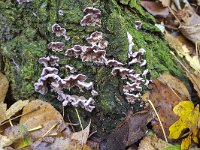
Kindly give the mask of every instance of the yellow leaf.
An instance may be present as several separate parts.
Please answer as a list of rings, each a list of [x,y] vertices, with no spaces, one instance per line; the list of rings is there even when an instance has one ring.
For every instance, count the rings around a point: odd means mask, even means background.
[[[197,143],[198,143],[197,132],[198,134],[198,127],[199,109],[199,105],[197,105],[194,109],[194,106],[192,102],[188,101],[183,101],[181,102],[175,106],[173,110],[176,115],[180,116],[180,119],[170,126],[169,131],[170,131],[169,138],[173,139],[177,139],[179,138],[181,134],[184,129],[189,129],[189,133],[187,137],[186,138],[182,140],[181,149],[182,150],[186,150],[188,149],[190,145],[192,140]]]
[[[191,143],[191,136],[188,136],[188,137],[182,140],[181,146],[181,150],[188,150]]]

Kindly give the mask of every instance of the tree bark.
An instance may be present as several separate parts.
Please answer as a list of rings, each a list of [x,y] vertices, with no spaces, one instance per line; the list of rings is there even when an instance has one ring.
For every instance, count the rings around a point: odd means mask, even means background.
[[[65,42],[65,50],[72,47],[76,44],[83,45],[87,45],[85,38],[95,31],[101,31],[109,44],[106,50],[108,58],[114,58],[123,63],[128,63],[128,44],[126,32],[129,32],[133,37],[134,46],[133,51],[136,51],[140,48],[144,48],[146,52],[147,67],[149,70],[151,78],[156,78],[163,72],[167,71],[183,79],[181,68],[174,61],[170,53],[170,49],[159,30],[154,26],[155,22],[154,18],[144,11],[136,0],[47,0],[33,0],[31,2],[20,4],[13,0],[4,0],[0,2],[0,16],[1,20],[0,25],[0,38],[1,42],[0,53],[0,66],[1,70],[9,78],[11,89],[13,99],[17,100],[22,99],[31,99],[38,98],[46,100],[52,103],[55,107],[60,108],[61,103],[56,100],[56,96],[52,93],[42,96],[34,91],[34,84],[41,75],[42,65],[38,64],[38,58],[46,56],[53,55],[60,56],[59,75],[64,78],[67,74],[64,68],[64,64],[72,65],[81,73],[87,75],[89,81],[94,81],[96,90],[100,93],[96,100],[96,109],[90,114],[81,109],[79,110],[80,116],[84,118],[83,120],[87,121],[86,116],[94,121],[94,127],[100,130],[99,134],[104,134],[114,128],[125,112],[132,107],[139,110],[138,104],[132,105],[127,103],[123,95],[122,89],[124,81],[117,77],[111,76],[111,68],[103,66],[98,66],[93,63],[83,62],[79,59],[71,58],[64,56],[64,51],[59,53],[55,53],[47,49],[47,44],[52,41],[60,41]],[[80,26],[80,20],[84,17],[83,10],[86,7],[91,7],[93,6],[101,10],[102,14],[102,22],[101,27],[84,27]],[[58,23],[67,30],[67,34],[72,38],[67,42],[62,38],[56,37],[51,31],[51,27],[54,23]],[[137,31],[135,27],[135,21],[142,21],[142,28]],[[75,113],[74,108],[66,106],[68,113]],[[137,66],[132,67],[140,73],[143,71]],[[59,9],[63,11],[63,15],[58,14]],[[78,93],[87,97],[87,92],[85,93]],[[71,93],[76,93],[76,90],[72,90]],[[76,114],[72,117],[76,119]]]

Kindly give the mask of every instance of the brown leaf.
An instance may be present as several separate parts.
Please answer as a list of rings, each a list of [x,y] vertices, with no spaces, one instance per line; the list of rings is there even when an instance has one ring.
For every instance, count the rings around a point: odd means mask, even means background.
[[[86,128],[84,130],[77,132],[72,133],[71,138],[71,139],[76,140],[80,142],[80,144],[86,144],[89,134],[91,121],[90,122]]]
[[[171,2],[171,0],[159,0],[162,4],[164,7],[169,7]]]
[[[171,146],[172,145],[166,142],[161,139],[160,139],[155,136],[145,136],[140,142],[138,149],[139,150],[162,150],[167,147]]]
[[[141,6],[145,8],[148,12],[154,16],[162,17],[165,18],[169,15],[169,11],[168,8],[164,7],[163,7],[161,3],[155,3],[157,2],[143,0],[142,2],[141,0]]]
[[[30,133],[33,139],[35,139],[40,138],[50,130],[54,125],[58,124],[57,127],[60,127],[60,125],[65,124],[61,115],[53,106],[46,102],[39,100],[34,100],[29,103],[29,104],[25,106],[23,110],[22,115],[32,111],[35,110],[37,111],[35,111],[26,115],[22,116],[20,120],[20,124],[22,124],[28,128],[28,130],[39,126],[42,126],[42,128],[38,130],[34,131]],[[54,133],[58,130],[55,128],[51,130],[51,133]],[[37,110],[38,106],[40,109]]]
[[[180,79],[174,77],[170,74],[169,73],[165,73],[163,74],[157,79],[163,83],[169,85],[167,86],[175,90],[182,95],[182,96],[187,97],[188,101],[190,99],[190,95],[189,92],[183,82],[179,80]]]
[[[14,142],[7,137],[7,136],[0,135],[0,150],[3,150],[3,147],[9,146]]]
[[[0,103],[3,102],[6,96],[7,90],[8,92],[9,83],[5,75],[3,75],[0,71]]]
[[[186,72],[186,73],[188,77],[191,81],[193,84],[194,88],[197,92],[200,99],[200,73],[192,73],[194,74],[190,73]]]
[[[169,132],[169,128],[173,123],[179,119],[173,112],[172,110],[174,106],[178,104],[181,100],[187,100],[187,97],[183,95],[182,95],[176,90],[169,87],[165,84],[161,82],[157,79],[156,79],[154,80],[153,81],[152,88],[149,94],[149,99],[151,100],[155,107],[157,111],[165,130],[167,136],[168,138]],[[153,128],[157,136],[163,138],[163,133],[161,129],[160,124],[156,120],[152,121]]]
[[[147,129],[146,125],[152,120],[153,116],[151,111],[149,110],[143,110],[145,111],[141,111],[134,114],[130,111],[125,119],[108,137],[106,145],[107,149],[112,150],[123,150],[128,146],[136,142],[146,134],[144,133],[148,130]]]
[[[0,103],[0,123],[1,123],[7,119],[6,114],[7,105],[8,104]]]
[[[11,106],[6,112],[6,115],[7,119],[8,119],[14,115],[19,111],[25,106],[29,103],[29,100],[23,100],[25,101],[20,100],[16,102],[12,105]]]

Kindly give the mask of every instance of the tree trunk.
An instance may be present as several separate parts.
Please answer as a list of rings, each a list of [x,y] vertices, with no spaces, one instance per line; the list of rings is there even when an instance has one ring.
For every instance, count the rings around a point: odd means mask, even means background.
[[[86,118],[91,118],[95,127],[100,130],[99,134],[104,134],[114,128],[124,114],[129,108],[140,109],[137,103],[132,105],[128,104],[123,95],[122,88],[125,81],[118,76],[114,77],[111,74],[112,69],[104,66],[98,66],[91,62],[83,62],[79,59],[64,56],[64,51],[55,53],[47,49],[47,43],[54,41],[60,41],[65,42],[65,50],[71,48],[76,44],[83,45],[87,45],[86,39],[93,31],[101,31],[109,44],[106,50],[106,56],[111,59],[113,58],[123,63],[129,62],[128,55],[128,48],[127,31],[133,36],[134,47],[132,51],[136,51],[140,48],[144,48],[146,52],[147,67],[149,70],[151,78],[156,78],[163,72],[168,71],[174,75],[183,78],[182,72],[179,67],[174,61],[170,53],[170,49],[159,30],[154,26],[155,22],[154,18],[144,11],[140,6],[138,1],[134,0],[45,0],[33,0],[27,3],[18,4],[18,2],[13,0],[2,0],[0,3],[0,16],[1,20],[0,25],[0,38],[1,42],[0,53],[0,66],[1,70],[9,78],[13,100],[26,99],[33,99],[38,98],[46,100],[52,103],[55,107],[60,108],[61,103],[56,100],[56,95],[50,92],[43,96],[35,92],[34,88],[34,84],[40,76],[43,67],[38,62],[39,57],[54,55],[59,56],[60,60],[59,69],[59,74],[63,79],[67,74],[64,67],[67,64],[73,66],[81,73],[87,75],[89,81],[95,82],[95,88],[99,95],[95,100],[96,109],[91,114],[80,108],[79,112],[84,121],[89,120]],[[101,26],[90,27],[88,26],[84,27],[80,26],[80,21],[84,16],[83,12],[84,8],[93,6],[101,10],[102,14]],[[51,26],[56,22],[66,29],[67,35],[71,38],[69,42],[66,42],[65,39],[57,37],[51,32]],[[137,31],[135,27],[135,21],[142,21],[142,28]],[[75,113],[75,111],[71,106],[66,106],[66,113]],[[130,68],[138,71],[136,72],[143,72],[137,65]],[[80,92],[78,94],[87,97],[88,92]],[[59,10],[63,10],[63,15],[59,15]],[[78,90],[70,90],[73,95]],[[77,115],[69,115],[73,118],[77,118]]]

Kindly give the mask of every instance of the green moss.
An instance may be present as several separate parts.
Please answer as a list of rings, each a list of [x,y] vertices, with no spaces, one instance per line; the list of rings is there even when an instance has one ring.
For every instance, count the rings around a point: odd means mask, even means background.
[[[93,0],[58,0],[38,0],[26,4],[18,5],[7,0],[4,2],[0,2],[0,7],[5,6],[5,8],[0,10],[3,22],[0,23],[0,27],[1,49],[0,58],[3,58],[3,63],[0,61],[0,66],[9,78],[11,85],[14,99],[26,99],[34,96],[47,100],[59,109],[61,105],[56,99],[56,95],[50,92],[44,96],[34,92],[34,84],[40,76],[43,67],[37,61],[39,57],[50,55],[55,55],[60,58],[59,75],[63,78],[70,74],[65,70],[64,65],[67,64],[75,67],[79,73],[85,74],[88,78],[88,82],[93,81],[95,85],[95,89],[99,92],[99,96],[95,98],[96,104],[96,110],[91,114],[87,113],[82,109],[80,109],[80,114],[83,120],[88,120],[84,118],[93,117],[95,127],[102,127],[102,134],[107,130],[111,131],[121,118],[123,113],[130,108],[129,104],[125,101],[122,90],[124,82],[120,78],[111,76],[111,69],[103,66],[98,66],[91,62],[83,62],[79,59],[71,58],[64,56],[64,52],[55,53],[47,49],[47,44],[52,41],[61,41],[65,43],[65,50],[76,44],[83,45],[88,45],[85,38],[95,31],[101,31],[106,40],[108,40],[109,45],[106,49],[109,59],[114,58],[124,63],[129,61],[127,57],[128,50],[127,31],[133,36],[133,41],[135,45],[132,51],[136,51],[140,48],[146,48],[146,54],[147,66],[153,78],[156,78],[161,73],[167,71],[178,76],[182,76],[180,66],[176,65],[169,52],[170,50],[159,30],[154,25],[155,19],[144,11],[140,6],[136,0],[120,0],[121,4],[119,6],[119,0],[101,1],[97,0],[94,6],[102,11],[102,23],[101,27],[80,27],[80,21],[83,16],[83,9],[88,6],[93,6]],[[55,36],[51,30],[51,26],[56,22],[66,29],[68,34],[71,38],[67,43],[64,38]],[[91,95],[89,91],[81,93],[77,88],[67,92],[71,94],[83,95],[87,98]],[[141,20],[143,24],[142,29],[136,30],[134,25],[137,20]],[[74,111],[71,107],[67,107],[69,113],[76,119]],[[133,69],[142,72],[141,68],[133,65]],[[59,9],[63,11],[64,15],[62,16],[58,14]],[[110,122],[114,123],[111,126]]]

